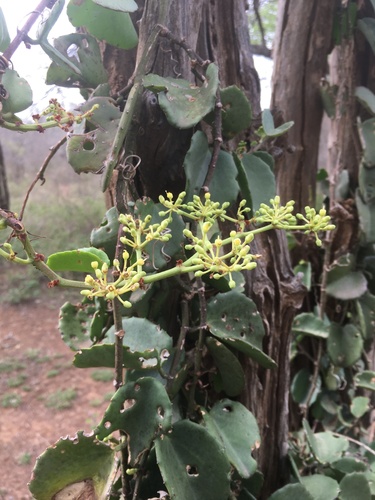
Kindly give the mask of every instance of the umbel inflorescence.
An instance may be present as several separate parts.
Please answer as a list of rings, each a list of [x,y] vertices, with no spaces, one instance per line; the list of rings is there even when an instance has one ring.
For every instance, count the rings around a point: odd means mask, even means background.
[[[212,202],[210,193],[206,193],[202,199],[198,196],[194,196],[192,201],[183,203],[187,193],[183,192],[174,200],[171,192],[159,197],[159,201],[166,208],[158,213],[163,219],[157,223],[152,223],[151,214],[141,220],[130,214],[121,214],[119,220],[122,225],[124,234],[120,239],[125,249],[122,254],[122,262],[115,258],[113,262],[116,277],[115,281],[108,281],[108,265],[104,263],[99,270],[97,262],[91,263],[96,276],[86,276],[85,282],[89,288],[80,292],[89,298],[102,297],[111,300],[116,297],[127,307],[131,307],[131,303],[122,296],[152,282],[183,273],[191,273],[198,277],[208,274],[213,280],[228,276],[229,285],[232,289],[236,285],[232,273],[254,269],[259,255],[252,254],[250,245],[256,234],[272,229],[297,230],[314,234],[319,247],[322,243],[318,236],[318,232],[331,230],[335,228],[324,208],[317,212],[314,208],[306,207],[304,215],[298,213],[293,215],[294,201],[289,201],[285,206],[281,206],[279,196],[270,200],[270,205],[261,204],[259,209],[251,219],[247,218],[250,211],[244,199],[239,204],[235,219],[227,214],[229,203]],[[148,257],[147,248],[152,241],[168,242],[174,236],[169,228],[174,213],[186,220],[193,223],[192,227],[183,229],[184,247],[189,256],[184,260],[178,260],[173,268],[157,272],[147,273],[144,268]],[[228,237],[212,236],[213,231],[218,229],[217,225],[218,221],[230,221],[234,226]]]

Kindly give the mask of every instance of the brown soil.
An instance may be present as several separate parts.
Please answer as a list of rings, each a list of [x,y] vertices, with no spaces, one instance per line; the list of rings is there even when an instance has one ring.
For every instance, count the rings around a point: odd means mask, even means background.
[[[114,391],[111,381],[99,382],[92,379],[92,370],[81,370],[72,366],[73,353],[62,341],[57,327],[58,305],[49,300],[19,305],[0,304],[0,369],[0,432],[0,500],[24,500],[33,498],[27,486],[37,456],[61,437],[68,435],[73,436],[79,430],[89,431],[98,424],[104,411],[108,404],[108,395]],[[76,397],[71,403],[71,408],[61,409],[45,407],[49,396],[57,391],[71,389],[76,390]],[[19,403],[18,407],[6,407],[10,395],[18,396]],[[8,365],[8,371],[3,370],[5,361]]]

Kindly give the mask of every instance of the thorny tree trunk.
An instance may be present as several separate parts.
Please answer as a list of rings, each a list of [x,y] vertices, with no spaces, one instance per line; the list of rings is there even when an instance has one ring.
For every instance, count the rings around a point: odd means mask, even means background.
[[[4,210],[9,210],[9,194],[8,190],[6,172],[3,154],[1,144],[0,147],[0,207]]]
[[[282,116],[283,121],[294,121],[294,125],[288,135],[288,141],[294,150],[292,154],[283,155],[277,163],[278,190],[283,202],[293,199],[296,203],[296,209],[301,212],[306,205],[314,206],[319,140],[323,108],[319,90],[321,81],[326,75],[327,65],[326,63],[331,44],[333,16],[336,2],[332,0],[325,0],[306,2],[294,2],[290,0],[280,0],[278,10],[278,28],[275,38],[274,66],[273,79],[272,108]]]
[[[265,323],[266,331],[264,349],[278,364],[278,370],[266,371],[246,360],[244,364],[248,375],[246,388],[242,400],[255,415],[260,425],[262,444],[258,452],[257,460],[265,477],[265,498],[280,485],[282,472],[281,464],[286,455],[289,382],[288,340],[290,327],[295,311],[302,299],[302,286],[294,277],[290,266],[286,242],[283,235],[274,233],[259,238],[255,252],[262,254],[257,270],[247,276],[247,293],[254,298]],[[147,0],[141,3],[140,39],[138,57],[148,35],[157,22],[163,24],[178,38],[182,38],[203,58],[218,63],[221,86],[236,85],[245,91],[251,103],[255,118],[260,112],[260,94],[259,81],[250,52],[250,44],[245,1],[231,0],[197,0],[188,2]],[[184,187],[184,179],[182,165],[184,156],[190,144],[191,131],[179,131],[169,126],[149,95],[145,91],[137,148],[137,152],[142,158],[142,163],[138,168],[140,193],[155,197],[167,188],[176,192]],[[180,76],[192,80],[189,59],[180,49],[161,40],[150,71],[166,76]],[[118,53],[105,48],[105,62],[112,72],[110,81],[122,83],[117,88],[126,84],[122,75],[130,76],[129,65],[133,59],[126,61],[126,54],[117,59]],[[171,307],[171,315],[176,314],[177,309]]]

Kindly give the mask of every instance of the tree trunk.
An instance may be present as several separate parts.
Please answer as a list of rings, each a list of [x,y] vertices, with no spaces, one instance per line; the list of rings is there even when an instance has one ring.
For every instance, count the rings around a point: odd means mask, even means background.
[[[266,332],[264,349],[278,364],[278,369],[271,371],[264,370],[249,361],[243,361],[248,375],[247,385],[242,400],[257,418],[260,427],[262,443],[257,458],[265,478],[264,499],[282,483],[282,462],[286,456],[288,427],[289,363],[288,356],[290,327],[296,308],[300,305],[303,295],[303,286],[295,279],[290,265],[285,237],[280,232],[259,237],[254,253],[262,254],[256,271],[246,277],[248,295],[253,297],[265,322]],[[254,117],[260,114],[260,87],[250,51],[250,43],[245,1],[225,0],[197,0],[193,2],[161,2],[154,0],[146,0],[142,8],[143,14],[139,27],[140,37],[137,61],[146,43],[147,37],[157,22],[167,27],[176,38],[182,39],[204,59],[208,59],[218,64],[221,86],[236,85],[245,92],[252,106]],[[183,159],[190,145],[190,138],[193,131],[179,130],[170,127],[145,91],[136,151],[143,160],[137,170],[140,193],[155,198],[167,188],[173,191],[180,191],[184,188]],[[190,61],[182,50],[161,40],[149,70],[164,76],[181,77],[192,80]],[[112,72],[118,71],[120,67],[112,60],[110,67]],[[111,74],[111,81],[120,81],[121,75]],[[171,309],[171,314],[176,314],[176,309]],[[110,62],[107,56],[106,63]]]
[[[284,154],[277,163],[278,191],[284,203],[292,199],[296,201],[296,209],[301,212],[306,205],[314,206],[319,140],[323,108],[320,90],[321,79],[326,76],[327,58],[331,44],[333,16],[336,3],[332,0],[322,0],[318,2],[293,2],[289,0],[280,0],[278,11],[278,28],[274,42],[274,58],[273,87],[271,107],[281,114],[283,121],[294,121],[294,125],[288,135],[288,140],[294,151],[293,154]]]
[[[9,210],[10,203],[9,199],[9,195],[7,181],[6,172],[3,154],[1,144],[0,147],[0,207],[4,210]]]

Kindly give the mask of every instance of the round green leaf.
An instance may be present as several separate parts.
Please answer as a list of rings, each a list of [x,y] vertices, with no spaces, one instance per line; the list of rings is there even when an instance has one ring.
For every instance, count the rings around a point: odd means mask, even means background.
[[[174,425],[172,431],[157,439],[155,443],[157,461],[171,500],[190,500],[194,499],[215,500],[228,498],[230,493],[230,464],[220,443],[203,427],[190,421],[182,420]]]
[[[111,260],[115,257],[115,253],[119,226],[118,215],[116,207],[111,207],[106,213],[99,227],[92,230],[90,237],[90,244],[95,247],[103,250],[108,255]]]
[[[0,6],[0,52],[4,52],[8,46],[10,42],[10,38],[5,18],[2,10]]]
[[[245,153],[240,160],[239,157],[236,162],[237,168],[239,175],[238,179],[242,196],[248,201],[247,206],[252,207],[254,214],[259,208],[261,203],[269,204],[270,199],[274,198],[276,193],[276,183],[274,174],[268,164],[260,157],[252,153]],[[251,193],[251,201],[247,197],[247,193]]]
[[[306,368],[302,368],[294,377],[291,386],[291,393],[293,400],[297,403],[302,405],[305,404],[310,393],[312,380],[312,373]],[[309,405],[312,405],[316,400],[321,388],[321,379],[322,378],[318,377],[312,396],[310,398]]]
[[[32,89],[26,80],[20,77],[16,71],[8,68],[2,76],[2,84],[9,94],[8,98],[2,101],[3,106],[2,110],[2,114],[10,113],[13,114],[24,110],[31,106],[33,100]]]
[[[329,464],[336,461],[341,458],[343,454],[349,447],[349,443],[347,439],[333,435],[331,431],[317,433],[313,433],[306,419],[304,420],[303,425],[310,448],[317,461],[323,464]]]
[[[57,272],[64,271],[73,271],[89,273],[93,272],[93,269],[91,265],[92,262],[98,262],[99,269],[105,262],[109,267],[110,262],[108,257],[104,251],[91,247],[56,253],[50,255],[47,261],[47,265],[53,270]]]
[[[206,136],[202,131],[198,131],[192,136],[191,145],[184,159],[184,168],[186,176],[186,201],[192,201],[194,195],[199,195],[202,186],[205,180],[211,158],[212,152],[208,145],[208,141]],[[216,202],[222,203],[227,202],[232,203],[237,199],[239,188],[236,178],[236,167],[232,155],[224,151],[220,151],[217,161],[214,173],[210,186],[210,191],[212,195],[212,199]]]
[[[264,334],[264,329],[262,321],[254,302],[250,299],[237,291],[233,290],[226,293],[219,293],[208,301],[207,314],[207,324],[212,334],[217,337],[230,346],[246,354],[250,357],[258,362],[263,366],[269,368],[275,367],[276,363],[262,351],[262,342]]]
[[[109,406],[105,413],[102,421],[94,432],[101,439],[103,439],[115,431],[121,429],[128,435],[130,452],[129,462],[133,467],[139,459],[140,454],[151,447],[152,441],[158,436],[165,433],[170,429],[172,420],[172,405],[164,387],[160,382],[153,378],[149,377],[143,377],[134,382],[129,382],[119,389],[112,398]]]
[[[327,351],[332,361],[335,366],[348,367],[353,365],[361,356],[363,348],[363,339],[358,328],[352,324],[348,324],[343,327],[336,323],[331,323],[329,335],[327,343]]]
[[[144,87],[158,94],[159,105],[163,110],[169,123],[179,129],[185,129],[193,127],[200,121],[214,108],[216,96],[216,92],[219,84],[218,71],[218,67],[212,63],[207,67],[206,76],[206,81],[199,87],[183,79],[165,78],[154,74],[150,74],[145,77],[143,81]]]
[[[211,337],[206,337],[206,344],[208,349],[214,360],[216,366],[221,376],[221,381],[224,392],[230,397],[238,396],[243,390],[245,383],[245,376],[241,364],[236,356],[222,343]]]
[[[307,335],[320,338],[328,338],[329,332],[329,326],[322,320],[313,313],[301,313],[295,317],[292,327],[292,331],[296,336],[303,335]]]
[[[70,0],[66,10],[71,23],[76,27],[84,26],[93,35],[100,40],[104,40],[111,45],[124,49],[130,49],[136,46],[138,39],[136,32],[128,12],[113,10],[107,7],[114,2],[107,1],[105,7],[98,4],[104,2],[95,2],[92,0],[81,0],[78,2],[74,0]]]
[[[369,484],[365,474],[361,473],[352,473],[344,476],[340,483],[340,500],[371,500],[371,492]]]
[[[375,391],[375,371],[367,371],[367,370],[359,373],[355,375],[354,380],[356,386]]]
[[[352,457],[344,457],[330,465],[331,467],[345,474],[349,474],[355,472],[363,472],[367,470],[367,466],[364,462],[359,459]]]
[[[241,477],[248,478],[256,471],[257,465],[255,459],[251,456],[251,452],[260,446],[260,436],[258,426],[255,418],[251,412],[244,407],[241,403],[225,399],[215,404],[209,413],[203,412],[204,424],[216,440],[222,443],[226,455],[231,463],[237,470]]]
[[[370,401],[369,397],[359,396],[353,399],[350,406],[350,410],[353,415],[357,418],[358,418],[362,417],[369,409]]]
[[[100,84],[107,82],[108,76],[101,60],[99,44],[95,38],[88,34],[73,33],[61,36],[54,40],[54,45],[57,52],[48,51],[48,45],[45,50],[53,62],[50,66],[47,72],[46,83],[49,85],[53,84],[66,87],[75,87],[79,84],[80,87],[91,88],[95,88]],[[68,57],[69,47],[76,47],[73,55]],[[59,56],[59,52],[63,56],[64,60]]]
[[[288,131],[295,123],[292,121],[287,122],[275,128],[274,123],[272,112],[268,109],[264,109],[262,113],[262,123],[263,129],[266,135],[270,137],[276,137],[281,135]]]
[[[323,475],[315,474],[310,476],[304,477],[301,478],[301,483],[307,490],[313,498],[315,500],[332,500],[336,499],[340,491],[338,483],[333,479]]]
[[[29,486],[30,491],[37,500],[51,500],[55,494],[72,484],[82,482],[81,494],[86,493],[85,498],[105,498],[109,491],[113,476],[117,469],[115,454],[111,447],[99,441],[93,436],[87,436],[82,432],[78,432],[76,436],[63,438],[53,445],[46,449],[44,453],[38,457]]]

